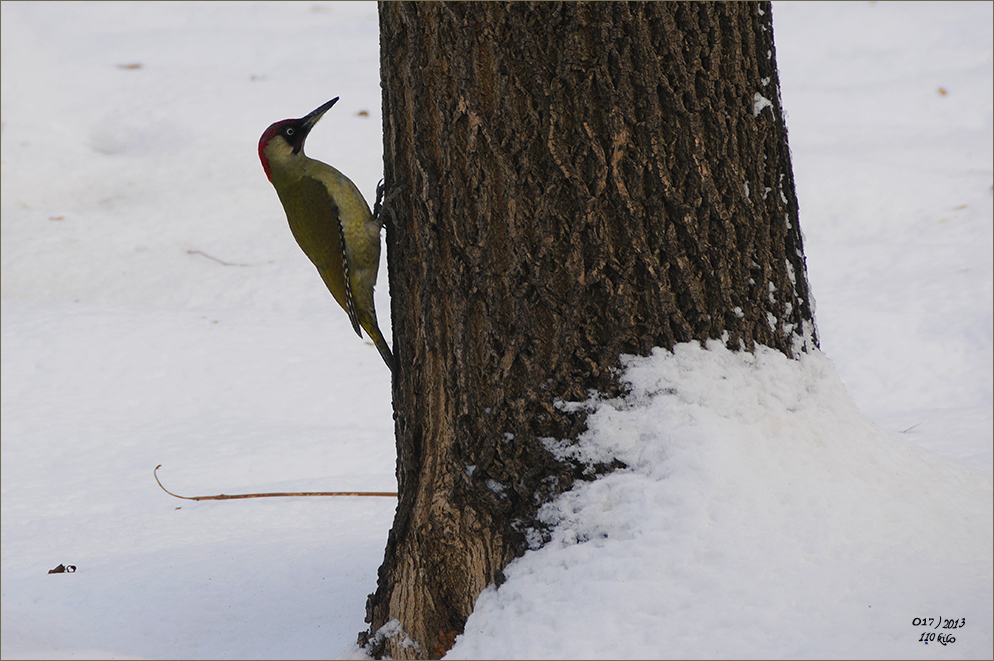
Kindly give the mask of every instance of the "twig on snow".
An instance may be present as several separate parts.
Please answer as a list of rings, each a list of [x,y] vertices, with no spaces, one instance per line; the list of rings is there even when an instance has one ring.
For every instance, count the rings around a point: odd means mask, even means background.
[[[293,497],[316,496],[347,496],[370,497],[397,497],[397,492],[364,492],[360,491],[324,492],[279,492],[240,494],[231,495],[223,494],[203,496],[184,496],[173,493],[163,486],[157,475],[157,470],[161,467],[161,463],[154,469],[153,474],[157,483],[163,491],[172,496],[177,498],[196,501],[209,500],[226,500],[271,497]]]
[[[197,249],[187,249],[187,254],[195,255],[198,254],[221,264],[225,266],[234,266],[245,267],[252,266],[251,264],[237,263],[232,263],[226,262],[222,260]]]

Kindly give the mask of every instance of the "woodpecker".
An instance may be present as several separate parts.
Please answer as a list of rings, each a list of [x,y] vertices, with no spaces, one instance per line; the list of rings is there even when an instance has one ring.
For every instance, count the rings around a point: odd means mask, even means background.
[[[306,156],[303,149],[308,134],[325,113],[339,100],[337,96],[302,118],[282,120],[269,126],[260,138],[258,152],[266,175],[276,190],[286,213],[291,231],[299,246],[314,265],[336,301],[348,314],[354,330],[361,337],[360,327],[366,331],[389,368],[394,369],[393,356],[377,324],[373,295],[379,261],[381,220],[372,214],[365,200],[353,182],[335,168]]]

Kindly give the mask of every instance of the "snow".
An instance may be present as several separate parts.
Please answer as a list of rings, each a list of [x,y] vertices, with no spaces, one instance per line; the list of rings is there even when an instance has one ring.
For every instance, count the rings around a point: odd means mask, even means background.
[[[502,588],[486,590],[448,658],[673,658],[776,657],[898,658],[930,653],[912,646],[921,633],[910,625],[916,612],[938,612],[968,621],[958,635],[956,656],[983,657],[990,650],[992,528],[991,478],[894,437],[866,420],[852,402],[828,358],[818,352],[793,362],[774,350],[762,348],[754,355],[730,352],[716,341],[706,351],[693,343],[628,361],[626,375],[631,391],[624,399],[591,402],[590,428],[579,448],[589,464],[620,458],[629,469],[580,486],[542,509],[542,519],[555,526],[552,542],[511,564]]]
[[[155,486],[152,468],[178,494],[395,489],[389,374],[371,345],[357,338],[294,241],[255,154],[259,134],[276,119],[301,116],[334,95],[343,98],[308,139],[308,154],[335,163],[371,200],[382,168],[376,7],[368,3],[6,3],[2,5],[2,141],[0,465],[3,658],[312,658],[352,656],[396,504],[389,498],[307,498],[193,502],[173,499]],[[692,345],[628,361],[629,396],[619,401],[591,399],[592,425],[580,449],[585,457],[621,457],[630,468],[576,489],[542,510],[554,530],[552,543],[513,562],[502,588],[486,590],[450,658],[867,657],[989,658],[992,653],[992,252],[992,5],[988,3],[775,3],[774,12],[780,90],[786,112],[822,352],[792,362],[765,349],[752,356]],[[952,644],[922,643],[918,617],[967,618]],[[376,300],[382,328],[390,325],[386,277],[382,271]],[[77,565],[74,574],[47,575],[59,563]]]
[[[760,112],[766,108],[772,108],[773,106],[772,102],[757,92],[754,96],[753,115],[758,116]]]

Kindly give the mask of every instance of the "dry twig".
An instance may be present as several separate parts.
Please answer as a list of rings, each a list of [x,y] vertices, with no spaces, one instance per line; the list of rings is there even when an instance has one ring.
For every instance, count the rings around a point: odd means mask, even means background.
[[[244,267],[253,266],[250,264],[236,263],[232,263],[226,262],[220,259],[206,253],[202,251],[194,249],[188,249],[186,254],[196,255],[200,255],[219,263],[225,266],[235,266]]]
[[[281,492],[259,493],[229,495],[223,494],[204,496],[184,496],[173,493],[163,486],[157,475],[157,470],[161,467],[161,463],[154,469],[153,474],[160,488],[168,494],[177,498],[196,501],[207,500],[225,500],[255,498],[274,497],[332,496],[397,497],[397,492],[364,492],[360,491],[354,492]]]

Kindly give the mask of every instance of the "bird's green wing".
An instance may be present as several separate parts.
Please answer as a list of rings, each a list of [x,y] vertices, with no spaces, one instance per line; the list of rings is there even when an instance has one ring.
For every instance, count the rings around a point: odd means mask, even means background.
[[[341,211],[323,183],[317,179],[304,177],[276,188],[287,214],[290,228],[299,246],[315,266],[332,295],[347,313],[355,331],[361,338],[361,331],[353,296]]]
[[[347,312],[355,332],[361,337],[361,333],[360,326],[355,308],[353,295],[351,285],[350,268],[346,246],[346,239],[338,208],[329,196],[330,203],[333,208],[333,213],[338,229],[339,241],[345,286],[345,292],[347,304]]]

